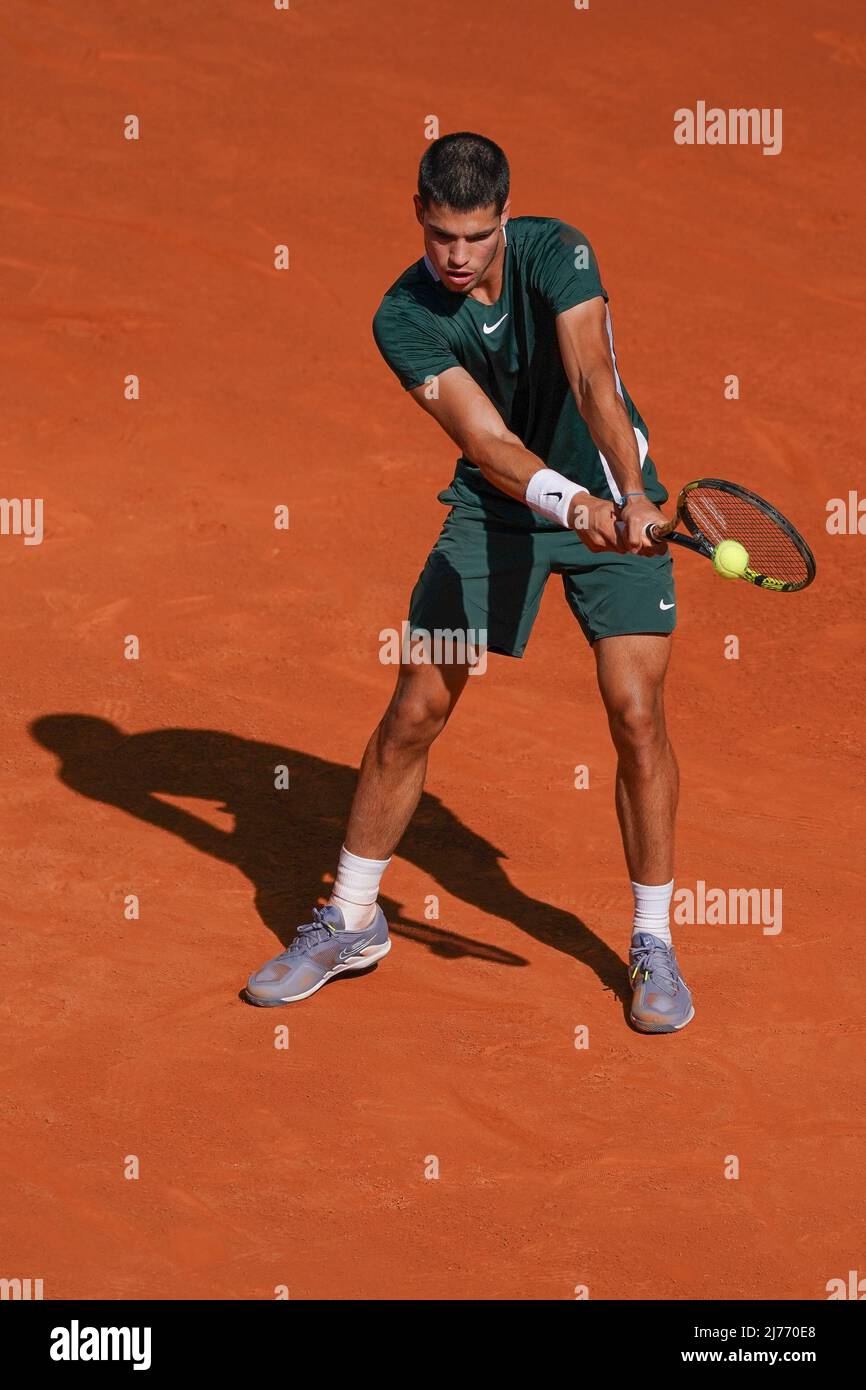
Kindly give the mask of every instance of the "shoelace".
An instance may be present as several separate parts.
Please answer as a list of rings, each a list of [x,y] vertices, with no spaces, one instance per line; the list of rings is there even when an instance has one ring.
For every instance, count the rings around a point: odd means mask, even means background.
[[[654,985],[664,993],[675,995],[678,987],[678,973],[675,955],[672,948],[667,948],[661,941],[656,941],[649,945],[642,945],[632,948],[631,959],[633,963],[632,972],[633,981],[641,971],[648,978],[652,976]]]
[[[284,955],[306,951],[319,944],[333,935],[333,930],[323,921],[324,909],[313,908],[313,922],[298,926],[296,935]]]

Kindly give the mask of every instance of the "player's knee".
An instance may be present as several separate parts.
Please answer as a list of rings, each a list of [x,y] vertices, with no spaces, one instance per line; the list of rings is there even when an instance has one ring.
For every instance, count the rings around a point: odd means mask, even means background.
[[[612,737],[619,754],[640,761],[652,757],[658,747],[666,742],[665,724],[661,701],[652,696],[632,692],[608,712]]]
[[[394,702],[386,715],[382,725],[380,744],[384,755],[393,752],[427,747],[434,741],[446,723],[451,703],[446,695],[412,693]]]

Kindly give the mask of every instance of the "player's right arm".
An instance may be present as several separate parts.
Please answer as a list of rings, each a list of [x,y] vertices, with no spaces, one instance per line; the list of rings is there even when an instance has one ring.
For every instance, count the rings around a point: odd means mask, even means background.
[[[465,369],[455,365],[436,376],[437,392],[431,394],[428,383],[411,388],[410,393],[419,405],[438,422],[468,460],[477,466],[487,481],[509,496],[527,504],[527,490],[533,477],[547,470],[542,460],[526,448],[518,437],[509,431],[496,408]],[[616,516],[612,500],[594,497],[582,490],[572,499],[568,512],[568,525],[579,530],[581,538],[592,550],[622,549],[615,527]]]

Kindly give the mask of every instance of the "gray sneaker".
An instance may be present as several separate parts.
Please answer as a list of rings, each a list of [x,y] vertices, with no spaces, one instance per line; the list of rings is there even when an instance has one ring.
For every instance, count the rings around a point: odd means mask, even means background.
[[[680,974],[674,950],[649,932],[639,932],[633,941],[629,956],[629,972],[633,990],[633,997],[630,1016],[632,1024],[640,1031],[648,1033],[665,1033],[679,1030],[687,1025],[694,1016],[692,997]]]
[[[386,955],[391,949],[387,923],[379,906],[370,926],[360,931],[345,931],[343,915],[339,907],[314,908],[312,922],[300,926],[289,947],[250,976],[244,994],[248,1002],[260,1006],[273,1006],[299,1001],[310,996],[337,974],[366,968]]]

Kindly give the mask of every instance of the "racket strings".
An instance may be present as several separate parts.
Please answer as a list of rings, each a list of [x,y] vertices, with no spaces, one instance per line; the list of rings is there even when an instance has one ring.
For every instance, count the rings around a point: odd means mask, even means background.
[[[809,578],[809,565],[794,538],[774,519],[773,515],[738,495],[714,488],[699,487],[689,492],[686,504],[687,513],[693,523],[714,547],[726,539],[737,540],[748,550],[750,569],[790,584],[802,584]]]

